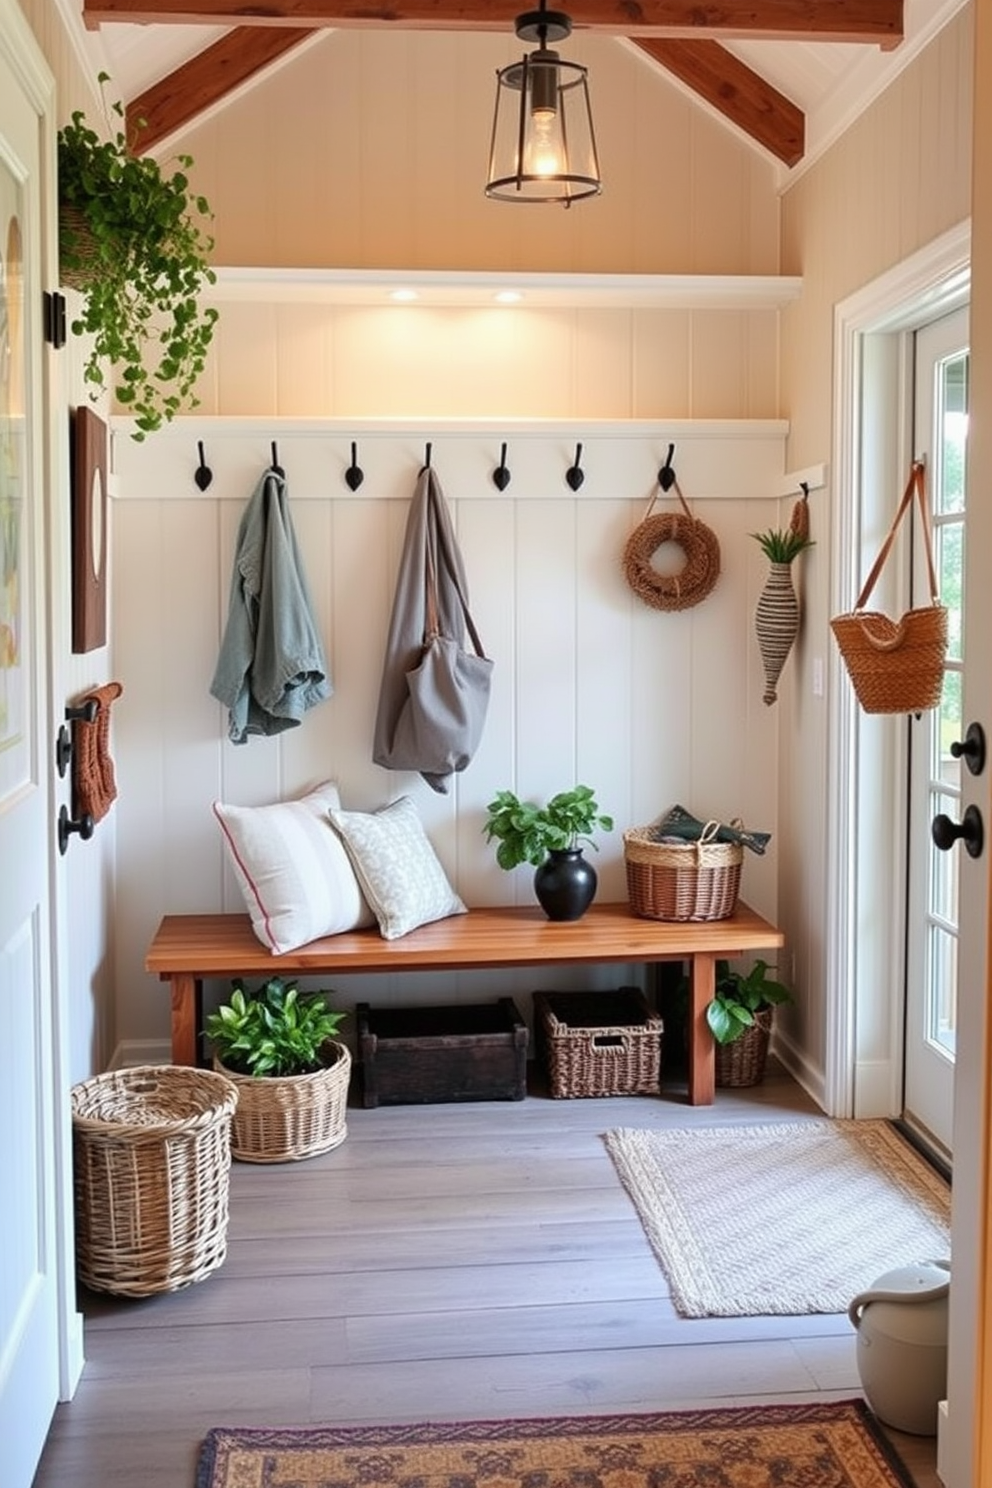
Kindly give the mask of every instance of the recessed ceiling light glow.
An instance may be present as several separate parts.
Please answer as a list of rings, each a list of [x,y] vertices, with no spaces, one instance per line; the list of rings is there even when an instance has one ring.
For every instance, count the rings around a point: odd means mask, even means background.
[[[500,291],[495,294],[494,298],[497,303],[506,305],[519,303],[523,298],[522,292],[507,289]]]
[[[399,288],[391,291],[390,297],[394,302],[401,303],[407,303],[415,301],[419,298],[418,292],[410,288]]]

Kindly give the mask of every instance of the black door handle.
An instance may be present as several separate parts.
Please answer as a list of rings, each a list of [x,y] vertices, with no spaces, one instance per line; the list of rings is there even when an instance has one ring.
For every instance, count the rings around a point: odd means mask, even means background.
[[[964,758],[968,770],[974,775],[979,775],[984,768],[986,757],[986,744],[984,731],[980,723],[972,722],[968,727],[964,740],[951,743],[950,752],[955,759]]]
[[[963,840],[966,851],[973,858],[979,857],[983,849],[984,841],[983,820],[979,808],[971,804],[966,810],[960,823],[955,823],[946,814],[940,813],[932,821],[931,832],[934,843],[942,851],[948,851],[958,839]]]

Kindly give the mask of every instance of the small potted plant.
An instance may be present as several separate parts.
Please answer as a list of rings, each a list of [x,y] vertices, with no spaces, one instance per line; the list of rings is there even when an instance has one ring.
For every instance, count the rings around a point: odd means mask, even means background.
[[[814,545],[803,522],[795,523],[786,529],[772,529],[751,535],[759,544],[770,563],[769,574],[755,609],[755,629],[765,674],[764,703],[770,705],[776,702],[778,681],[799,629],[800,611],[799,602],[792,579],[791,566],[797,555]]]
[[[70,326],[74,334],[94,337],[83,373],[95,396],[106,389],[105,362],[117,369],[112,392],[134,419],[139,440],[175,416],[184,403],[197,406],[191,391],[203,370],[218,311],[198,303],[203,287],[216,279],[208,260],[214,241],[203,229],[211,211],[205,198],[192,193],[186,172],[193,162],[188,155],[177,156],[177,169],[169,175],[152,157],[133,154],[121,127],[105,138],[92,129],[79,110],[58,133],[59,252],[61,281],[84,294],[82,309]],[[111,112],[124,119],[119,101]],[[107,73],[100,73],[101,86],[109,81]]]
[[[759,958],[746,974],[732,970],[728,961],[718,959],[715,969],[715,996],[706,1009],[707,1022],[716,1042],[716,1084],[725,1087],[741,1087],[760,1083],[763,1078],[771,1030],[774,1007],[792,1000],[791,993],[784,985],[770,976],[768,964]]]
[[[534,885],[536,897],[550,920],[574,920],[580,918],[592,901],[598,884],[595,869],[583,856],[583,843],[597,849],[590,833],[598,829],[612,831],[613,818],[601,813],[592,788],[581,784],[555,795],[543,806],[521,801],[513,791],[499,791],[487,807],[487,817],[483,830],[488,842],[497,841],[496,859],[500,867],[508,871],[525,862],[535,866]]]
[[[204,1030],[213,1047],[215,1068],[234,1082],[239,1094],[232,1130],[231,1154],[246,1161],[271,1162],[300,1159],[336,1148],[346,1137],[346,1111],[351,1062],[350,1050],[334,1038],[346,1014],[329,1010],[326,993],[301,994],[296,983],[277,976],[269,978],[256,992],[249,992],[240,978],[233,981],[230,999],[207,1017]]]

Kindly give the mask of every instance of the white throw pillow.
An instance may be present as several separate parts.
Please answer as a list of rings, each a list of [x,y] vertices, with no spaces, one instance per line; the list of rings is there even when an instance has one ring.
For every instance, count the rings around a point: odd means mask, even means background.
[[[465,905],[452,888],[426,834],[413,799],[404,796],[371,814],[330,809],[329,816],[345,845],[362,888],[378,920],[382,936],[388,940],[398,938],[421,925],[467,911]]]
[[[328,781],[299,800],[256,807],[238,807],[216,802],[213,806],[257,938],[275,954],[287,952],[318,938],[373,924],[374,917],[362,893],[347,853],[328,819],[328,811],[341,805],[336,785]]]

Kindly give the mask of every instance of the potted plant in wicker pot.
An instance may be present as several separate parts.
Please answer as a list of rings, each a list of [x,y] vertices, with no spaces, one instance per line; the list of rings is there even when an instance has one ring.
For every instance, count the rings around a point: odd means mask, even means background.
[[[763,1080],[772,1025],[774,1007],[792,1000],[790,992],[783,984],[770,977],[767,963],[759,958],[746,974],[732,970],[728,961],[717,960],[715,994],[706,1011],[707,1022],[716,1042],[716,1085],[723,1087],[742,1087],[758,1084]]]
[[[613,819],[601,813],[592,788],[581,784],[555,795],[543,806],[521,801],[513,791],[501,790],[487,806],[487,817],[483,830],[488,841],[498,841],[496,856],[499,866],[508,871],[527,861],[535,867],[534,882],[535,895],[550,920],[574,920],[581,917],[595,896],[597,877],[594,867],[583,858],[583,842],[597,850],[590,834],[597,829],[612,831]]]
[[[277,976],[268,979],[256,992],[247,992],[242,979],[234,979],[230,999],[206,1018],[205,1032],[213,1047],[215,1068],[233,1082],[239,1094],[232,1127],[231,1150],[233,1157],[258,1163],[297,1160],[331,1150],[345,1139],[351,1056],[347,1047],[334,1038],[346,1014],[329,1010],[326,993],[300,994],[297,984]]]

